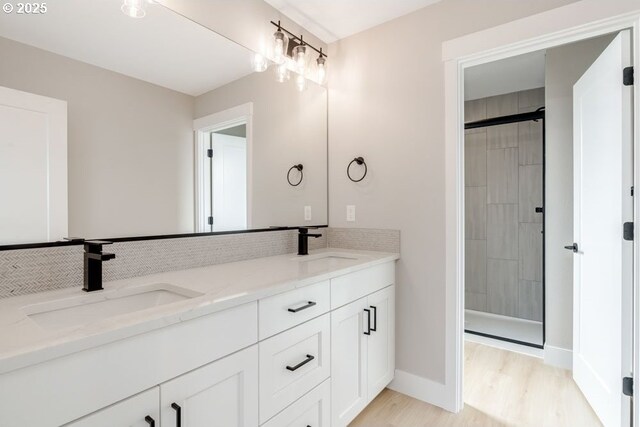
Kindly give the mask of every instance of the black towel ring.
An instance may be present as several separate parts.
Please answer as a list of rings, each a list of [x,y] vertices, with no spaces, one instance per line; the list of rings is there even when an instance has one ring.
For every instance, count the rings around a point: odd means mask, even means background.
[[[302,169],[303,171],[303,166],[302,164],[298,164],[293,166],[288,170],[287,176],[287,180],[290,185],[295,187],[296,186],[300,185],[303,179],[303,174]],[[298,182],[296,183],[292,183],[290,176],[291,171],[295,169],[300,172],[300,178]]]
[[[366,176],[368,171],[366,162],[365,162],[363,157],[356,157],[351,161],[347,167],[347,175],[350,180],[354,182],[359,182],[363,180]],[[350,168],[354,162],[359,165],[364,165],[364,173],[360,179],[353,179],[351,176],[350,172]]]

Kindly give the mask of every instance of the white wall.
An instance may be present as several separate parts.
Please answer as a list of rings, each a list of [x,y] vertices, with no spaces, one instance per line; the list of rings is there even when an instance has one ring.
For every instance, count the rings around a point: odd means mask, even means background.
[[[548,346],[572,350],[573,300],[573,253],[563,248],[573,243],[573,86],[615,36],[611,35],[579,42],[547,50],[546,65],[546,195],[546,235],[545,250],[546,272],[546,342]]]
[[[68,105],[68,171],[69,235],[90,238],[193,232],[194,219],[193,136],[194,98],[174,91],[0,37],[0,85],[67,101]]]
[[[397,268],[397,369],[435,382],[445,383],[445,365],[455,362],[445,358],[445,224],[444,68],[442,61],[442,42],[460,36],[572,2],[568,0],[543,0],[534,2],[451,0],[436,4],[330,45],[331,70],[329,104],[330,225],[334,227],[400,228],[402,257]],[[358,155],[364,156],[369,166],[369,176],[358,185],[348,181],[344,170],[349,160]],[[356,223],[346,222],[345,207],[348,203],[356,205]]]
[[[235,107],[249,102],[253,103],[252,176],[252,203],[251,228],[286,225],[312,225],[327,224],[327,96],[326,89],[313,83],[302,93],[297,90],[293,81],[282,83],[276,82],[272,68],[262,73],[255,73],[195,98],[195,117],[201,117]],[[294,188],[287,183],[286,176],[289,167],[303,163],[304,181]],[[312,210],[312,221],[304,221],[304,208],[307,204]],[[292,179],[297,175],[292,173]]]

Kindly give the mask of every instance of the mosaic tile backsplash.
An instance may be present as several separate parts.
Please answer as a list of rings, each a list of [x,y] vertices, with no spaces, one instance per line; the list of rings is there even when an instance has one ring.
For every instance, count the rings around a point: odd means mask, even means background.
[[[108,281],[128,278],[169,271],[193,268],[297,252],[297,230],[276,231],[227,235],[115,243],[104,248],[106,252],[116,253],[116,259],[104,263],[104,280]],[[83,280],[83,246],[65,247],[0,251],[0,298],[4,298],[71,287],[81,287]],[[319,229],[324,237],[310,240],[310,249],[332,247],[348,249],[375,250],[389,252],[400,252],[400,233],[396,230],[346,229]]]

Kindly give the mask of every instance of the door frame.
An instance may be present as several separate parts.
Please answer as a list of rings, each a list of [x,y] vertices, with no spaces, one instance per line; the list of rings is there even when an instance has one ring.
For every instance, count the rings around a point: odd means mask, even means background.
[[[193,120],[194,142],[194,152],[195,172],[194,176],[195,206],[194,229],[198,232],[209,232],[209,230],[200,230],[200,224],[206,222],[207,213],[204,193],[206,188],[204,172],[208,159],[204,154],[209,143],[208,135],[213,132],[246,123],[247,166],[246,187],[246,217],[247,229],[251,228],[252,222],[252,175],[253,153],[253,127],[252,123],[253,109],[253,103],[250,102]]]
[[[623,2],[608,7],[591,0],[583,0],[569,5],[465,36],[443,43],[443,54],[445,85],[445,127],[446,229],[446,233],[445,360],[453,360],[445,367],[445,409],[457,412],[463,409],[464,349],[464,130],[464,70],[470,67],[544,49],[550,48],[631,28],[633,44],[633,63],[636,70],[640,69],[640,8]],[[637,313],[640,302],[638,267],[640,263],[639,242],[634,240],[634,315],[633,372],[640,373],[640,319]],[[640,85],[637,71],[634,89],[634,132],[633,136],[634,158],[634,182],[640,182],[640,171],[636,165],[640,164]],[[633,399],[633,425],[640,426],[640,399]],[[640,212],[640,196],[634,199],[634,221],[638,221],[637,216]]]

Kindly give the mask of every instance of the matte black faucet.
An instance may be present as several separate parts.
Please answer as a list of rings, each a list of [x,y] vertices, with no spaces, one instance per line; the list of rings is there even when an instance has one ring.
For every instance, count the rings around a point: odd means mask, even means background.
[[[308,234],[308,228],[302,227],[299,228],[298,241],[298,255],[308,255],[308,238],[312,237],[314,238],[318,238],[322,236],[322,234]]]
[[[102,265],[103,261],[107,261],[115,258],[115,253],[102,253],[102,245],[111,244],[114,242],[94,240],[96,241],[84,241],[84,283],[83,290],[87,292],[97,291],[103,289],[102,282]]]

